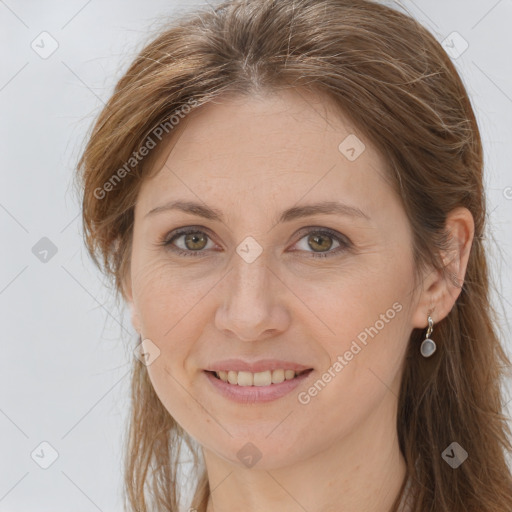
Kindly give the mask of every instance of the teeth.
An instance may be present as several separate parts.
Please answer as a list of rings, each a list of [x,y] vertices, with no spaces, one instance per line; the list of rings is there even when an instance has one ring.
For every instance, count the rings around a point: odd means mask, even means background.
[[[225,382],[242,386],[269,386],[271,383],[276,384],[283,382],[285,380],[291,380],[296,376],[296,372],[292,370],[277,369],[272,371],[269,370],[255,373],[244,371],[237,372],[235,371],[223,371],[215,372],[218,377]]]

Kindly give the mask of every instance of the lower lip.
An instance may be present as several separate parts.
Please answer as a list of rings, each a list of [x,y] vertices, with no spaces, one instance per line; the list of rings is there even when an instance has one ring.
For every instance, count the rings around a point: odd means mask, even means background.
[[[241,386],[225,382],[218,378],[212,373],[207,371],[203,371],[210,382],[224,397],[239,403],[260,403],[272,401],[282,397],[292,391],[310,376],[313,372],[313,369],[292,379],[283,381],[282,383],[265,386]]]

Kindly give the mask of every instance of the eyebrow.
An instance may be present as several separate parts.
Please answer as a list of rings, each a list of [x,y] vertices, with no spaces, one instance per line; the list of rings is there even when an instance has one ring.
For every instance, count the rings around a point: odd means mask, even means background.
[[[289,222],[298,219],[318,214],[336,214],[356,218],[371,220],[369,216],[359,208],[338,202],[329,201],[319,203],[301,206],[294,206],[283,211],[277,223]],[[224,223],[223,216],[221,211],[193,201],[179,201],[172,201],[154,208],[147,213],[144,218],[152,216],[159,213],[176,210],[195,215],[210,220]]]

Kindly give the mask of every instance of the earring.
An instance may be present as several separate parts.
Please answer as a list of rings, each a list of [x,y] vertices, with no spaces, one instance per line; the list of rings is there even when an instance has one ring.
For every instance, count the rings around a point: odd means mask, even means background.
[[[436,350],[436,345],[434,341],[429,337],[433,331],[433,327],[434,323],[432,319],[429,314],[428,319],[428,327],[425,339],[423,341],[421,344],[420,351],[423,357],[427,358],[431,356]]]

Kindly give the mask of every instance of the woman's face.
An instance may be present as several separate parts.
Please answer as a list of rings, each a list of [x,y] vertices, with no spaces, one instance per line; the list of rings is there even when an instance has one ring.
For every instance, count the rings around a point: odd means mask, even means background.
[[[411,329],[427,321],[414,305],[412,234],[403,208],[384,176],[384,164],[370,143],[328,106],[327,100],[301,92],[288,92],[264,97],[237,97],[193,110],[176,130],[173,148],[159,173],[143,183],[136,205],[131,269],[127,287],[133,325],[142,336],[150,379],[161,402],[178,423],[208,451],[235,464],[249,466],[257,459],[258,467],[269,469],[287,465],[320,452],[350,436],[372,433],[363,427],[384,420],[394,425],[403,358]],[[230,373],[227,384],[204,370],[228,370],[265,360],[260,366],[245,366],[257,373]],[[164,206],[177,202],[198,205],[185,211]],[[292,367],[313,370],[286,381]],[[308,208],[326,202],[328,207]],[[192,234],[177,233],[186,227]]]

